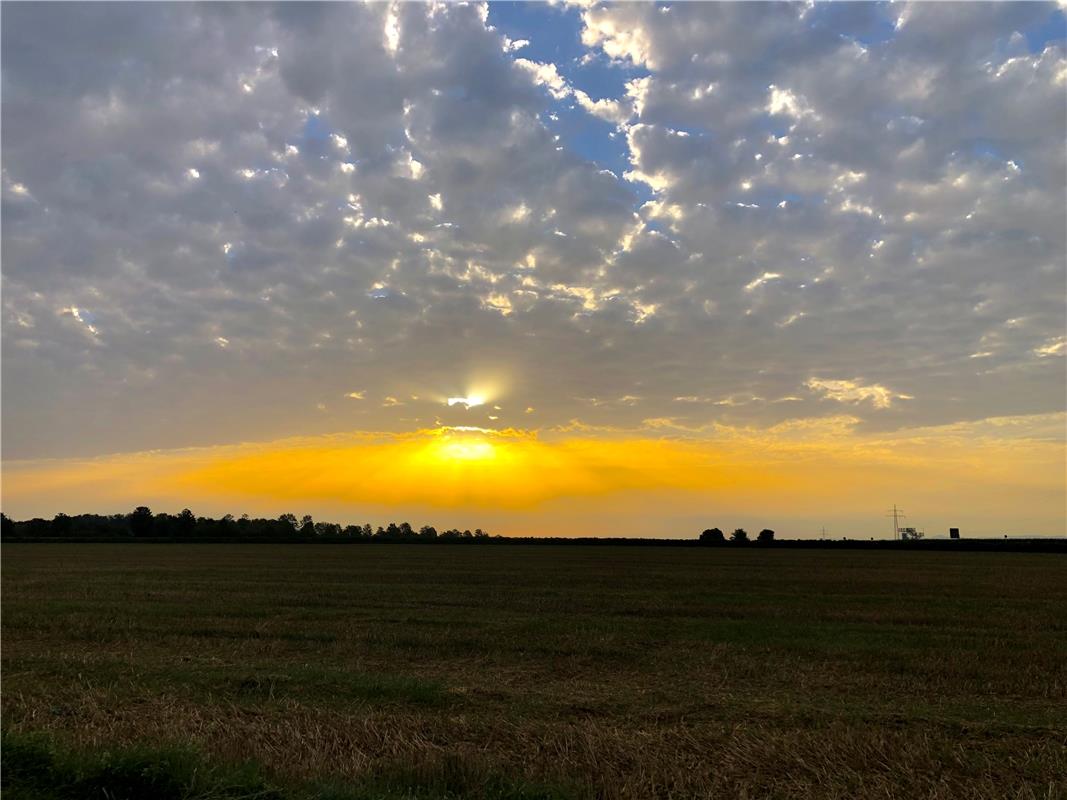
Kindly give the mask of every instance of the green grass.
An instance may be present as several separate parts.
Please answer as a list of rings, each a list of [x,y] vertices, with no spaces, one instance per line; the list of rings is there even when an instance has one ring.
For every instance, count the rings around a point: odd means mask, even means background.
[[[3,548],[3,764],[7,797],[66,797],[109,758],[159,764],[195,797],[219,797],[237,773],[287,797],[496,797],[1067,798],[1067,559],[1025,554],[626,548],[210,545],[8,545]],[[53,753],[62,781],[31,784],[10,770],[29,740]],[[190,768],[205,784],[187,788]]]

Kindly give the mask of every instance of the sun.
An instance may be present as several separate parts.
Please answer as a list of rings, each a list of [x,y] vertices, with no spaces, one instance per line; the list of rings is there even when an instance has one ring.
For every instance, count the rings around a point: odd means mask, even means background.
[[[447,398],[447,406],[461,405],[468,409],[482,405],[486,402],[485,398],[479,395],[472,395],[465,397],[451,397]]]
[[[440,457],[449,460],[472,461],[483,461],[495,457],[495,446],[488,441],[477,439],[459,439],[457,440],[447,440],[441,443],[439,450]]]
[[[458,427],[441,427],[429,432],[432,438],[428,445],[421,448],[421,458],[431,464],[470,467],[482,466],[501,456],[501,448],[506,447],[506,442],[494,441],[496,431],[473,427],[460,426]]]

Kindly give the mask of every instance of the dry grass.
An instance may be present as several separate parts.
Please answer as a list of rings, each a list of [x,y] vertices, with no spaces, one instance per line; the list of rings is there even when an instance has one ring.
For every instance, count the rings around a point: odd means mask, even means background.
[[[453,797],[471,794],[496,774],[517,785],[550,786],[560,796],[616,798],[763,797],[802,798],[1067,798],[1067,561],[1054,555],[496,547],[197,545],[6,545],[3,554],[3,705],[5,730],[50,732],[58,743],[91,751],[109,745],[193,745],[217,762],[259,761],[275,780],[294,784],[337,777],[352,786],[383,786],[381,797]]]

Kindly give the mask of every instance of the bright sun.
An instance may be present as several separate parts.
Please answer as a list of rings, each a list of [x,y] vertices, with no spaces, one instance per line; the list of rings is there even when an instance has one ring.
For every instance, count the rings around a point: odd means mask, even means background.
[[[457,439],[455,440],[447,440],[441,443],[439,451],[441,457],[445,459],[470,461],[475,460],[485,460],[493,457],[495,453],[495,447],[489,442],[484,440],[470,439]]]
[[[485,403],[485,398],[476,395],[472,395],[467,397],[451,397],[447,398],[447,406],[461,405],[469,409],[470,408],[482,405]]]

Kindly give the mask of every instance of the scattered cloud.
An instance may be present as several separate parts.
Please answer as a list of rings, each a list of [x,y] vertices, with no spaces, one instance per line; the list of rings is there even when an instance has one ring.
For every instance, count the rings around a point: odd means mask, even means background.
[[[814,392],[821,393],[825,398],[841,403],[855,403],[869,402],[874,408],[881,409],[889,408],[895,400],[900,399],[910,400],[915,398],[909,395],[896,393],[882,385],[876,384],[865,385],[857,380],[827,380],[812,378],[807,381],[805,385]]]

